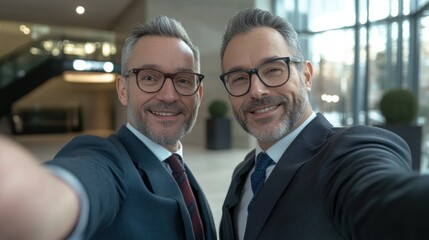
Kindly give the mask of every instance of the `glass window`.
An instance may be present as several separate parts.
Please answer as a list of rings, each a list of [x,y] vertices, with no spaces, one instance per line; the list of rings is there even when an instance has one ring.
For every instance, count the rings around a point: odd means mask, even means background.
[[[410,0],[403,0],[403,15],[409,15],[411,11],[411,4]]]
[[[369,0],[369,19],[370,21],[374,21],[386,18],[389,16],[390,10],[390,0]]]
[[[350,97],[352,94],[351,90],[352,88],[354,53],[354,38],[353,31],[349,30],[340,30],[336,31],[331,31],[315,35],[309,40],[310,54],[312,57],[311,62],[313,63],[314,73],[311,95],[314,107],[319,111],[324,113],[332,123],[339,126],[344,124],[347,120],[347,116],[350,116],[352,99]]]
[[[399,8],[400,8],[398,1],[399,0],[391,0],[390,5],[391,3],[390,8],[390,16],[398,16],[399,12]]]
[[[378,124],[385,120],[380,115],[378,104],[384,91],[391,88],[402,87],[418,92],[420,105],[418,124],[424,126],[424,134],[429,149],[429,75],[429,0],[359,0],[355,1],[329,0],[278,0],[281,4],[283,13],[287,12],[287,17],[292,16],[296,22],[292,22],[303,40],[303,52],[313,63],[314,72],[311,99],[316,111],[322,112],[335,124],[341,125],[364,124]],[[418,55],[419,65],[411,64],[410,60],[415,60]],[[416,75],[419,79],[410,79]],[[355,10],[355,4],[360,8]],[[356,41],[356,36],[360,38]]]
[[[419,36],[420,44],[419,42],[420,47],[419,54],[420,54],[419,63],[419,92],[418,92],[420,107],[419,112],[418,123],[423,126],[424,133],[423,135],[426,141],[424,141],[425,145],[422,147],[428,151],[429,151],[429,107],[428,102],[429,104],[429,15],[429,11],[426,11],[426,15],[420,21],[420,32]]]
[[[387,38],[388,30],[387,26],[383,24],[384,25],[378,25],[371,27],[369,34],[369,63],[368,94],[368,100],[369,120],[371,124],[376,123],[381,123],[383,120],[378,109],[378,103],[381,97],[384,90],[390,88],[391,86],[389,74],[390,74],[389,67],[389,62],[391,62],[392,54],[390,50],[388,52],[387,42]]]
[[[368,5],[367,1],[360,1],[358,2],[359,6],[359,13],[360,13],[359,17],[359,21],[362,25],[363,24],[367,22],[367,3]]]
[[[352,26],[355,22],[355,6],[354,1],[332,0],[309,0],[307,5],[305,1],[300,1],[300,12],[308,16],[312,16],[308,20],[308,30],[313,31],[320,31],[347,26]]]
[[[424,6],[425,5],[429,3],[429,0],[417,0],[418,4],[418,6],[419,8]]]
[[[283,16],[288,19],[289,22],[292,23],[297,31],[299,30],[296,13],[297,13],[295,3],[295,1],[277,1],[275,7],[276,11],[279,16]]]
[[[402,78],[403,80],[402,84],[406,87],[411,87],[405,85],[410,82],[408,80],[409,73],[408,75],[409,70],[410,48],[410,22],[407,20],[405,20],[402,25],[402,32],[401,30],[402,36],[402,53],[401,57],[402,63]]]

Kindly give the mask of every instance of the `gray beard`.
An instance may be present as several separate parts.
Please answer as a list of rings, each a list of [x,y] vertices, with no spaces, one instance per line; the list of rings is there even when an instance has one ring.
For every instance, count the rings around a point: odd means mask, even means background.
[[[234,115],[236,119],[245,131],[252,135],[258,140],[264,142],[273,142],[279,140],[285,136],[294,129],[298,121],[300,121],[305,112],[309,105],[307,94],[303,88],[303,90],[297,100],[298,100],[296,104],[292,104],[284,97],[268,97],[258,100],[265,103],[282,101],[285,109],[285,113],[281,118],[281,123],[274,127],[266,128],[260,128],[252,127],[245,119],[244,114],[239,114],[245,112],[242,110],[238,111],[234,111]],[[259,120],[257,123],[263,124],[272,120],[271,118]]]
[[[198,113],[198,104],[194,110],[189,117],[178,131],[172,132],[171,130],[167,130],[155,131],[148,126],[140,113],[140,112],[145,110],[137,109],[130,100],[127,110],[128,114],[128,118],[135,128],[141,133],[156,143],[162,146],[174,145],[178,143],[185,135],[189,133],[195,124]],[[170,126],[173,123],[169,121],[165,121],[161,124],[166,127]]]

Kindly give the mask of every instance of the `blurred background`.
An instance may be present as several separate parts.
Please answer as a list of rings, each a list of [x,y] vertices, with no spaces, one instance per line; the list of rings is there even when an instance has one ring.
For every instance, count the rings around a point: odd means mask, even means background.
[[[115,96],[114,77],[120,70],[120,53],[123,42],[133,24],[161,14],[176,18],[183,23],[195,43],[200,47],[202,59],[202,71],[206,76],[204,82],[205,94],[198,124],[192,134],[184,140],[193,144],[201,144],[205,134],[205,120],[208,116],[207,108],[211,101],[218,98],[227,99],[226,94],[218,77],[220,73],[219,49],[224,28],[229,18],[234,12],[247,7],[259,7],[273,12],[290,20],[300,35],[306,58],[312,62],[315,68],[315,78],[311,96],[314,108],[325,114],[335,125],[344,126],[359,124],[378,124],[384,122],[377,105],[382,95],[388,89],[400,87],[408,89],[415,93],[420,101],[418,116],[415,123],[424,127],[423,140],[428,139],[429,65],[429,0],[324,0],[170,0],[90,0],[56,1],[0,0],[0,104],[1,132],[57,132],[66,127],[69,131],[114,130],[124,123],[124,114]],[[248,147],[253,143],[235,124],[232,128],[232,147]],[[51,126],[24,126],[35,113],[48,122],[51,116]],[[65,118],[69,118],[66,126],[55,126],[55,119]]]
[[[401,87],[411,90],[419,99],[418,115],[414,123],[423,127],[423,147],[428,140],[429,64],[429,0],[423,0],[262,0],[95,0],[78,0],[68,1],[40,0],[36,2],[25,0],[0,0],[0,132],[17,134],[40,132],[114,130],[124,123],[123,109],[117,101],[113,78],[120,70],[120,53],[123,42],[133,24],[161,14],[176,18],[183,23],[195,43],[200,47],[202,59],[202,71],[206,76],[204,83],[205,93],[199,119],[194,131],[185,141],[192,144],[202,144],[205,137],[205,120],[209,117],[208,106],[213,100],[220,98],[227,100],[227,96],[218,77],[220,73],[219,49],[224,28],[229,18],[234,12],[247,7],[259,7],[273,12],[290,20],[300,35],[305,57],[313,63],[315,70],[311,99],[316,110],[325,114],[335,125],[344,126],[359,124],[379,124],[384,121],[378,106],[382,94],[389,89]],[[253,144],[249,137],[236,125],[232,122],[232,147],[246,148]],[[40,124],[31,126],[30,121],[37,122],[36,115]],[[59,122],[66,118],[66,123]]]

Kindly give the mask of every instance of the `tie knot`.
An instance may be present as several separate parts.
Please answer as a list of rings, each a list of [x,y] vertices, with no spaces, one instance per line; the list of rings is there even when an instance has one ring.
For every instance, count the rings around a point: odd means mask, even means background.
[[[173,174],[178,173],[185,172],[183,165],[180,160],[180,156],[177,154],[173,154],[166,159],[166,160],[169,165],[171,169]]]

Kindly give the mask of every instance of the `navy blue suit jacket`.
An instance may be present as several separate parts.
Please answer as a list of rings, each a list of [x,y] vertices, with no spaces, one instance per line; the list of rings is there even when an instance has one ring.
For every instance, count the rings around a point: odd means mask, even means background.
[[[89,222],[85,231],[85,239],[194,239],[191,220],[180,191],[172,176],[165,167],[147,147],[132,133],[126,127],[122,127],[117,133],[105,138],[93,136],[81,136],[77,137],[60,150],[53,160],[47,163],[63,167],[75,175],[81,182],[89,196],[90,207]],[[187,174],[199,205],[207,240],[216,239],[216,232],[210,208],[206,199],[201,189],[190,170],[186,167]]]
[[[429,176],[419,176],[411,172],[410,165],[411,158],[408,147],[402,139],[392,133],[376,127],[360,126],[338,129],[333,127],[320,113],[307,125],[286,150],[265,183],[256,200],[253,211],[249,214],[244,238],[248,240],[259,239],[317,240],[330,239],[411,239],[428,238],[427,223],[429,215]],[[224,202],[220,227],[220,239],[227,240],[235,239],[236,235],[233,224],[234,210],[239,202],[244,183],[254,163],[255,151],[251,151],[234,171],[231,184]]]

